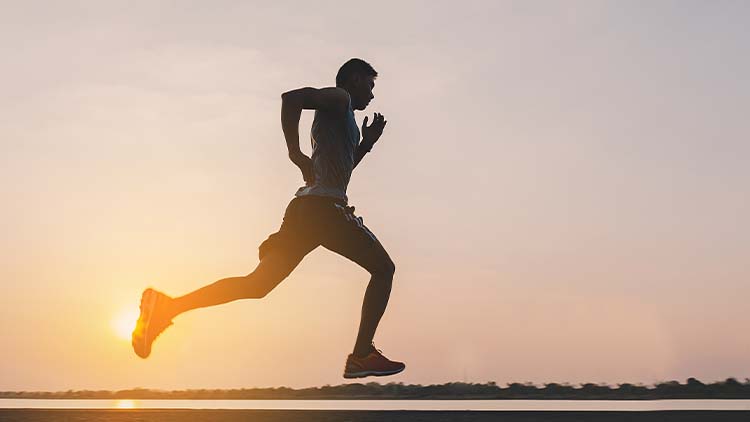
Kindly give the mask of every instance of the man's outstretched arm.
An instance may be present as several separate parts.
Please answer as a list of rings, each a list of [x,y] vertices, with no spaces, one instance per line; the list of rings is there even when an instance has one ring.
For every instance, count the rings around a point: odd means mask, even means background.
[[[382,114],[378,113],[375,113],[373,123],[369,126],[367,126],[368,118],[366,115],[362,125],[362,133],[363,137],[360,143],[359,143],[355,152],[354,161],[354,166],[355,168],[364,157],[372,148],[381,136],[386,123]]]
[[[344,90],[336,87],[319,89],[307,87],[285,92],[282,97],[281,123],[287,145],[290,160],[299,167],[307,184],[312,184],[314,180],[311,159],[301,152],[299,144],[299,122],[302,109],[309,109],[345,112],[350,101],[348,93]]]

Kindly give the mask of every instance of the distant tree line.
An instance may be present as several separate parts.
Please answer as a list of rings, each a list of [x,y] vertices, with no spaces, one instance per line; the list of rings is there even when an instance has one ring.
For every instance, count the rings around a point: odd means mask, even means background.
[[[0,398],[31,399],[220,399],[337,399],[438,399],[543,399],[578,400],[647,400],[670,399],[750,399],[750,379],[741,382],[733,378],[706,384],[694,378],[689,378],[684,384],[677,381],[665,382],[650,386],[625,383],[614,386],[590,383],[575,385],[550,383],[540,386],[530,383],[511,383],[502,388],[492,381],[484,384],[455,382],[436,385],[427,385],[395,383],[381,384],[374,382],[364,384],[356,383],[297,389],[284,387],[272,388],[226,389],[199,389],[168,391],[139,388],[115,391],[99,390],[73,390],[53,392],[23,391],[0,391]]]

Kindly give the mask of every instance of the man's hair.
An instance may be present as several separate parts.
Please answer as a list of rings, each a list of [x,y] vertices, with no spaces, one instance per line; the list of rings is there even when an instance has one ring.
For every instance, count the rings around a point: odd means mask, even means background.
[[[344,85],[352,75],[357,74],[368,76],[377,77],[378,73],[371,65],[363,60],[356,58],[352,58],[342,65],[336,76],[336,86],[340,87]]]

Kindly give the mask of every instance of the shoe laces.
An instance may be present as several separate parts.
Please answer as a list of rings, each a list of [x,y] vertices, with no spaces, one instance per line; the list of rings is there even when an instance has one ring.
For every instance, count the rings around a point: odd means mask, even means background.
[[[375,351],[376,351],[382,356],[383,356],[382,354],[382,350],[379,349],[375,347],[374,342],[372,342],[371,345],[374,350]]]

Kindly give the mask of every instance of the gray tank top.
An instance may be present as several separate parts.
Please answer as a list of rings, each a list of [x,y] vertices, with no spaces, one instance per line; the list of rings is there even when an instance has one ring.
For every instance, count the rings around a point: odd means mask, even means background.
[[[354,154],[360,139],[360,132],[356,122],[350,101],[346,112],[344,114],[316,109],[311,131],[312,154],[311,158],[315,177],[314,183],[308,186],[300,187],[294,196],[300,197],[308,195],[334,197],[347,201],[346,191],[354,166]]]

